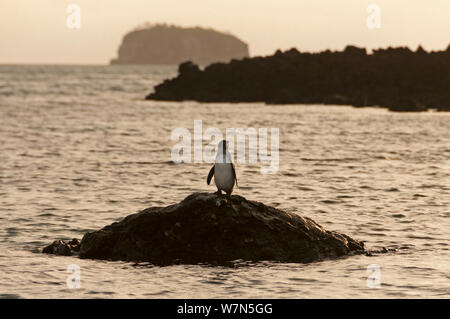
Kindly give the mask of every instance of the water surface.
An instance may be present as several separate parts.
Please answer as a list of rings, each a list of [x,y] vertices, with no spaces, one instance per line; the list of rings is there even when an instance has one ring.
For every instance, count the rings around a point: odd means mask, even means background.
[[[142,98],[162,79],[175,75],[176,67],[108,66],[0,66],[0,259],[0,296],[34,298],[195,298],[366,298],[449,297],[450,293],[450,113],[391,113],[383,109],[309,105],[220,104],[180,103],[146,101]],[[156,267],[146,264],[89,260],[40,254],[41,248],[56,239],[81,238],[85,232],[95,230],[149,206],[163,206],[176,203],[195,191],[215,191],[214,187],[205,185],[210,164],[173,164],[169,155],[174,142],[170,137],[173,128],[186,127],[192,131],[194,119],[203,119],[203,127],[234,128],[280,128],[280,166],[277,175],[262,175],[259,165],[237,165],[239,184],[236,193],[313,219],[328,229],[343,232],[366,243],[369,248],[393,248],[396,252],[371,257],[357,256],[308,264],[283,264],[267,262],[238,265],[234,268],[191,265]],[[67,268],[71,263],[81,266],[81,289],[69,289],[66,284]],[[370,263],[381,266],[381,288],[368,288],[366,283]]]

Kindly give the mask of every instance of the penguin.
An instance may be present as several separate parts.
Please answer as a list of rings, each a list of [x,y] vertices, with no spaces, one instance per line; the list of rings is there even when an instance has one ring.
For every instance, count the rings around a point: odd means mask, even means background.
[[[215,165],[213,165],[209,172],[207,179],[207,184],[209,185],[212,178],[214,175],[214,180],[218,190],[216,194],[222,194],[222,190],[226,192],[227,196],[230,197],[233,190],[235,183],[237,187],[238,185],[237,178],[234,165],[232,162],[231,157],[227,149],[227,140],[223,140],[218,143],[218,148],[215,160]]]

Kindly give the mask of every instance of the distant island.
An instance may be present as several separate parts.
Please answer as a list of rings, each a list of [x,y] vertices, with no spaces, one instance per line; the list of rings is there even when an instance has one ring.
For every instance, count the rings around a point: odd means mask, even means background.
[[[274,55],[233,60],[229,63],[213,63],[202,70],[193,62],[185,62],[178,67],[179,75],[175,78],[166,80],[154,88],[154,92],[149,94],[145,99],[174,101],[193,100],[204,102],[264,102],[270,104],[320,104],[351,105],[356,107],[375,106],[386,107],[393,111],[425,111],[429,109],[435,109],[439,111],[450,111],[450,46],[444,51],[426,52],[421,46],[415,52],[406,47],[379,49],[369,55],[364,48],[348,46],[342,51],[333,52],[329,50],[317,53],[303,53],[294,48],[284,52],[278,50]]]
[[[145,25],[126,34],[123,39],[118,52],[118,58],[111,60],[111,64],[173,64],[177,65],[188,60],[200,65],[207,65],[216,62],[228,62],[233,58],[238,59],[250,56],[247,44],[231,34],[223,33],[208,29],[198,27],[186,28],[162,24],[155,25]]]

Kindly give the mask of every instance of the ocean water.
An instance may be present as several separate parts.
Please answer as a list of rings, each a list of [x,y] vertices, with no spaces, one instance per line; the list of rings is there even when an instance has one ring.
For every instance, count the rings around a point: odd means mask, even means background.
[[[450,113],[391,113],[384,109],[313,105],[213,104],[145,101],[144,97],[159,81],[176,74],[176,67],[136,66],[2,66],[0,71],[0,296],[8,298],[360,298],[402,298],[427,297],[450,298]],[[241,263],[233,267],[216,267],[205,265],[182,265],[158,267],[147,264],[90,260],[41,254],[42,247],[57,239],[81,238],[85,232],[95,230],[147,207],[174,204],[195,191],[216,191],[204,181],[211,165],[206,163],[174,164],[171,160],[171,131],[178,127],[192,128],[195,119],[203,119],[203,128],[280,128],[280,163],[278,172],[272,175],[260,174],[260,164],[237,164],[239,184],[236,194],[312,218],[327,229],[343,232],[366,243],[369,249],[387,248],[396,250],[373,256],[355,256],[306,264]],[[80,266],[81,288],[69,288],[67,267],[72,264]],[[369,264],[379,268],[379,288],[371,286]]]

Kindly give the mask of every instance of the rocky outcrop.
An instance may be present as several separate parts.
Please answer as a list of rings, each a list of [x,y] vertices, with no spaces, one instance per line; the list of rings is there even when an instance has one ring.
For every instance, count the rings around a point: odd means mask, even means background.
[[[67,256],[76,255],[79,253],[80,247],[80,240],[78,239],[72,239],[71,241],[67,242],[63,240],[58,240],[47,246],[43,249],[43,253],[59,255]]]
[[[311,219],[282,211],[259,202],[251,201],[235,194],[231,198],[209,193],[193,193],[178,204],[165,207],[152,207],[132,215],[99,230],[85,234],[81,242],[79,257],[85,258],[132,261],[144,261],[159,265],[167,265],[181,263],[192,264],[196,263],[225,264],[234,260],[257,261],[266,260],[284,262],[308,262],[365,252],[363,243],[340,233],[326,230]]]
[[[111,60],[111,64],[179,64],[185,61],[189,60],[201,65],[207,65],[214,62],[228,62],[232,59],[237,59],[248,57],[249,53],[247,44],[230,34],[218,32],[211,29],[197,28],[183,28],[174,26],[160,25],[145,27],[132,31],[125,35],[118,51],[118,58]]]
[[[233,59],[229,64],[219,63],[211,64],[202,71],[191,64],[188,68],[179,67],[179,75],[156,86],[154,91],[145,98],[152,100],[194,100],[202,102],[265,102],[269,104],[325,104],[352,105],[356,107],[371,106],[387,107],[393,111],[424,111],[430,109],[448,111],[450,107],[450,47],[445,51],[427,53],[420,47],[415,53],[407,48],[392,48],[376,50],[371,54],[367,54],[365,49],[349,46],[345,50],[338,52],[302,53],[294,49],[283,52],[278,50],[273,56],[248,58],[237,61]]]

